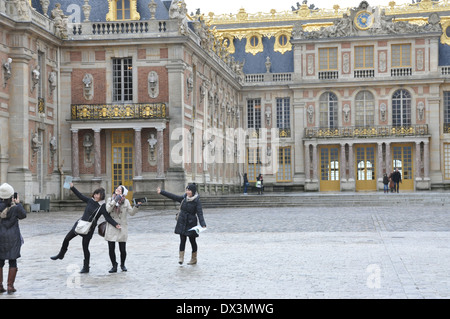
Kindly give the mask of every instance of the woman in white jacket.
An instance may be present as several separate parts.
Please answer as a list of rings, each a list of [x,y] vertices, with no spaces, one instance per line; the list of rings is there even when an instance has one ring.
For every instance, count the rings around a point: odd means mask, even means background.
[[[115,243],[119,242],[119,247],[121,264],[120,264],[122,271],[128,271],[125,266],[126,252],[126,243],[128,236],[127,214],[133,216],[136,214],[141,203],[139,201],[133,209],[130,203],[125,197],[127,195],[128,191],[125,186],[121,185],[116,188],[116,190],[112,197],[107,199],[106,208],[107,212],[110,213],[111,217],[121,225],[121,229],[114,228],[109,224],[107,224],[106,230],[104,239],[108,241],[109,255],[113,266],[109,272],[112,273],[117,272],[118,263],[116,262]]]

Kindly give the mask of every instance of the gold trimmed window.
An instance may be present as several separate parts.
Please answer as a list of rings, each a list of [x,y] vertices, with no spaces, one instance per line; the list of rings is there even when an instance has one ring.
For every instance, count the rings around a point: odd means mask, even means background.
[[[140,15],[137,11],[137,0],[108,0],[109,12],[107,13],[106,20],[109,21],[123,21],[128,20],[135,21],[140,20]]]
[[[275,38],[274,51],[283,54],[288,51],[292,51],[292,45],[290,42],[290,37],[291,37],[289,33],[284,31],[279,31],[275,36]]]
[[[233,36],[229,34],[224,34],[226,35],[223,35],[222,43],[227,49],[227,50],[230,54],[234,54],[235,53],[234,38]]]
[[[392,67],[411,67],[411,44],[394,44],[396,45],[392,45],[391,50],[391,62]]]
[[[444,177],[446,180],[450,180],[450,144],[448,143],[444,143]]]
[[[251,32],[247,37],[247,41],[246,45],[245,50],[246,53],[250,53],[254,55],[263,51],[262,35],[261,34],[256,32]]]
[[[319,51],[319,69],[320,71],[324,71],[337,70],[338,68],[338,55],[337,57],[338,52],[337,48],[320,48]]]
[[[374,67],[374,47],[372,46],[359,46],[355,47],[355,68],[358,69],[370,69]]]
[[[291,147],[289,146],[287,147],[280,147],[278,150],[278,163],[277,182],[288,182],[292,181],[292,166]]]

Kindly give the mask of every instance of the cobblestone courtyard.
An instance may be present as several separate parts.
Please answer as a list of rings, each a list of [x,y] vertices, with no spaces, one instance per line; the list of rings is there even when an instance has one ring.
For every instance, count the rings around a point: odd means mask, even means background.
[[[91,270],[89,274],[79,274],[83,258],[80,236],[71,241],[68,252],[63,260],[53,261],[48,258],[57,253],[64,236],[82,212],[49,212],[31,213],[20,224],[25,243],[22,248],[22,257],[18,260],[17,291],[14,295],[0,295],[0,299],[31,298],[113,298],[200,299],[247,298],[254,299],[345,298],[450,298],[450,220],[447,208],[440,206],[432,207],[412,206],[408,207],[300,208],[261,208],[205,209],[205,220],[209,228],[199,236],[198,264],[193,266],[177,264],[178,236],[173,234],[175,211],[159,211],[143,210],[129,220],[129,240],[127,244],[127,272],[109,273],[110,265],[106,241],[95,233],[91,244]],[[186,254],[190,258],[190,246],[188,242]]]

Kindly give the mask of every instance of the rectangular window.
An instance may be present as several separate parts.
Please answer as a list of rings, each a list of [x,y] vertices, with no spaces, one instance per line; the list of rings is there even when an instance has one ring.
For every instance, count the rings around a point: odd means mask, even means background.
[[[248,162],[247,168],[248,180],[251,182],[256,182],[256,177],[260,174],[261,170],[261,162],[260,149],[258,148],[247,148],[247,164]]]
[[[277,181],[280,182],[288,182],[292,181],[292,168],[291,151],[291,147],[281,147],[278,151],[278,164]]]
[[[118,1],[117,2],[117,20],[129,20],[130,18],[130,1],[128,0],[120,0]]]
[[[249,99],[247,102],[247,122],[248,128],[259,129],[261,128],[261,99]]]
[[[133,73],[132,58],[124,58],[122,59],[113,59],[113,102],[133,102]]]
[[[444,91],[444,125],[447,124],[447,128],[450,124],[450,91]]]
[[[444,177],[446,180],[450,180],[450,143],[444,143]]]
[[[323,48],[319,49],[319,71],[339,70],[338,69],[338,52],[337,48]]]
[[[290,128],[290,98],[277,98],[276,100],[277,112],[277,128],[283,129],[287,129]]]
[[[398,44],[396,45],[392,45],[391,50],[391,63],[392,67],[396,68],[401,67],[411,67],[411,45],[409,44]]]
[[[358,69],[364,69],[373,68],[374,66],[374,47],[372,46],[357,46],[359,47],[355,47],[355,68]]]

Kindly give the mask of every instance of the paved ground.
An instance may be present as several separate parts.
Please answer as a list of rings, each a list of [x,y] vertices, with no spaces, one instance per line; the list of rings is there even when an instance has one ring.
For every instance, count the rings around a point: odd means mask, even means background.
[[[173,234],[175,211],[142,211],[130,219],[127,266],[129,272],[108,273],[110,266],[106,242],[96,234],[91,242],[91,273],[79,274],[82,263],[81,237],[73,239],[64,260],[52,261],[49,257],[57,253],[66,233],[81,214],[77,212],[30,213],[20,224],[25,243],[22,249],[22,258],[18,259],[19,270],[16,282],[17,292],[13,295],[0,294],[0,299],[33,298],[102,298],[211,299],[234,298],[238,299],[355,298],[450,298],[450,217],[447,207],[430,207],[281,208],[277,209],[256,208],[247,209],[206,209],[205,216],[208,228],[198,239],[199,248],[198,265],[192,266],[177,264],[178,236]],[[191,255],[188,243],[187,256]]]

